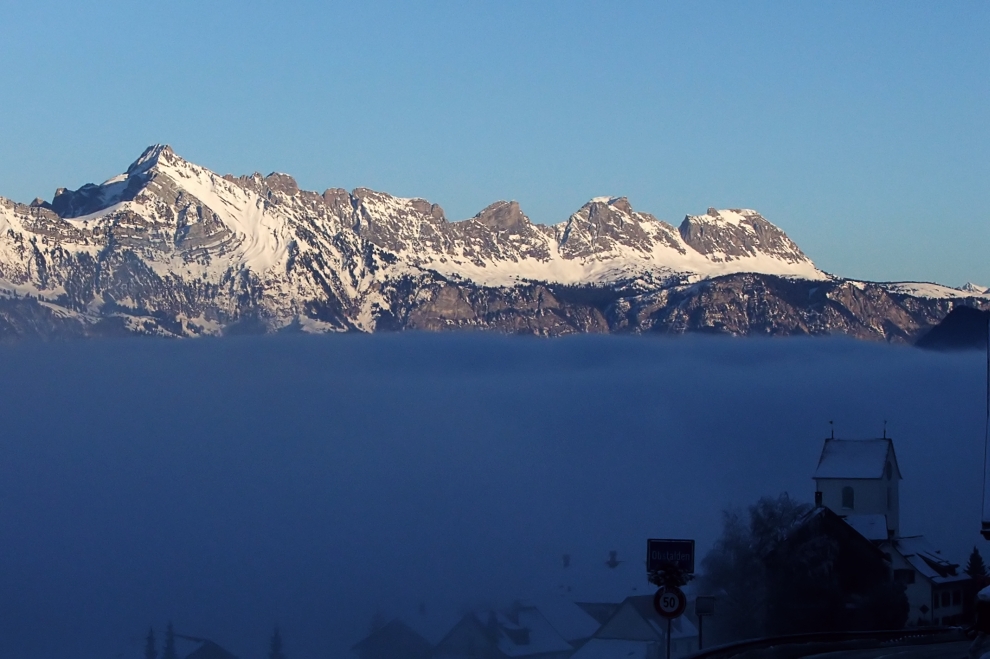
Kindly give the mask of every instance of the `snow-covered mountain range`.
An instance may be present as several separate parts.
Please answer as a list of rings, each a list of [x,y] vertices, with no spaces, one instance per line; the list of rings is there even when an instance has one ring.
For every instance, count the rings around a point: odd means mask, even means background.
[[[853,282],[824,273],[779,229],[752,209],[715,210],[685,218],[678,227],[633,209],[625,197],[593,198],[564,222],[551,226],[532,223],[516,202],[497,201],[469,219],[450,223],[438,205],[365,189],[304,192],[288,174],[222,176],[178,157],[167,145],[150,146],[121,176],[73,191],[59,189],[52,200],[23,205],[0,197],[0,337],[97,335],[139,333],[179,336],[289,330],[322,331],[472,328],[551,335],[579,332],[711,331],[738,334],[840,333],[899,341],[910,340],[939,321],[961,299],[982,307],[990,299],[983,288],[954,289],[933,284]]]

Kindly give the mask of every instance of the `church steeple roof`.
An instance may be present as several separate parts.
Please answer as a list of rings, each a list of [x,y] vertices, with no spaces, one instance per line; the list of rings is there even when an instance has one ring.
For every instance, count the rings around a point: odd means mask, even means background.
[[[825,441],[814,479],[879,479],[884,477],[887,468],[888,456],[892,464],[892,478],[900,479],[900,473],[897,465],[891,438],[856,440],[846,440],[830,438]]]

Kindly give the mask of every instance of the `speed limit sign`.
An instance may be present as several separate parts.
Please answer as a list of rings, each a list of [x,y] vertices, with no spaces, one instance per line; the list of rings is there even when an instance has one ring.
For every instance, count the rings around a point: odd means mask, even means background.
[[[683,591],[676,587],[665,587],[658,590],[653,599],[654,608],[659,616],[669,619],[673,619],[679,617],[684,613],[687,603],[687,599]]]

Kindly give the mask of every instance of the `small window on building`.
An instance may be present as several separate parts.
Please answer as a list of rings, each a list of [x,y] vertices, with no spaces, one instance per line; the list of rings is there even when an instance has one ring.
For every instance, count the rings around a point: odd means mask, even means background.
[[[934,593],[932,598],[933,602],[933,607],[934,609],[938,609],[940,605],[940,600],[939,595],[938,593]]]
[[[850,486],[846,486],[842,488],[842,509],[854,509],[854,489]]]
[[[941,594],[941,603],[943,607],[947,607],[951,605],[951,593],[948,591],[946,591]]]
[[[886,476],[887,480],[891,480],[892,478],[892,464],[889,460],[886,464],[885,469]]]
[[[886,496],[887,494],[887,511],[892,510],[893,505],[892,488],[887,486]]]
[[[953,591],[952,601],[953,605],[960,605],[962,602],[962,594],[960,590]]]
[[[900,583],[907,584],[911,584],[915,583],[915,571],[912,569],[894,569],[894,581]]]

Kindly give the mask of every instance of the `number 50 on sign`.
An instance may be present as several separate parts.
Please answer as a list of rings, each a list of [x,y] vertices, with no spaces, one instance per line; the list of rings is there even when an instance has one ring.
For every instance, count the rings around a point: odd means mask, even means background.
[[[676,618],[682,615],[686,609],[687,599],[684,593],[679,588],[673,587],[659,589],[656,593],[653,600],[654,607],[658,615],[668,619]]]

